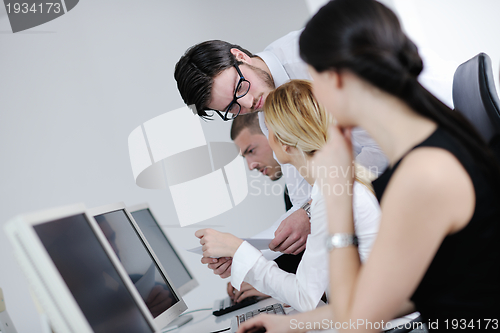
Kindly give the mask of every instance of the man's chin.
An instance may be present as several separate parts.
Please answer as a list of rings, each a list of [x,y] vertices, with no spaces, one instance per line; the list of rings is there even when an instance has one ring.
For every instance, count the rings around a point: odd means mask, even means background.
[[[241,115],[246,115],[259,112],[263,111],[264,110],[259,110],[251,109],[247,111],[242,111],[238,114]]]
[[[282,176],[282,173],[277,174],[279,175],[270,175],[269,177],[271,181],[275,181],[279,180]]]

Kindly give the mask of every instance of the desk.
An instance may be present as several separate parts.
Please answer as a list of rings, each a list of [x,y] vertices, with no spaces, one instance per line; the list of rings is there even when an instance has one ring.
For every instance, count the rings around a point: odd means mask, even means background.
[[[213,315],[211,310],[189,313],[194,317],[191,321],[178,329],[170,331],[172,333],[207,333],[219,331],[230,327],[232,318],[237,315],[251,311],[280,302],[272,298],[267,298],[257,303],[221,316],[217,317]],[[408,322],[417,317],[419,313],[414,313],[391,321],[391,327],[395,327],[399,325],[403,325]],[[284,307],[285,311],[289,316],[299,312],[290,307]],[[338,332],[333,329],[331,330],[324,330],[320,331],[314,330],[308,331],[311,333],[316,332],[329,333]],[[191,311],[197,309],[188,309],[187,312]],[[221,333],[231,332],[228,330]]]
[[[193,316],[193,320],[175,330],[170,331],[169,333],[208,333],[225,329],[231,327],[231,321],[234,316],[261,308],[273,304],[280,302],[272,298],[267,298],[259,302],[238,310],[229,313],[222,316],[217,317],[213,315],[211,310],[189,313]],[[293,313],[298,313],[293,309],[287,306],[285,309],[286,314]],[[187,312],[191,311],[197,309],[188,309]],[[212,306],[210,304],[207,308]]]

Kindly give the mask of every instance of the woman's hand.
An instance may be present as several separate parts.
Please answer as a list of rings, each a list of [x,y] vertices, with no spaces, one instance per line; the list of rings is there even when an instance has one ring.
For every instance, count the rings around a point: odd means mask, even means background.
[[[236,303],[240,302],[249,297],[256,296],[263,297],[261,298],[271,297],[261,292],[260,292],[247,282],[242,282],[241,286],[239,291],[234,288],[229,282],[228,285],[228,293],[230,298]]]
[[[212,229],[201,229],[195,232],[195,236],[200,238],[200,244],[202,245],[203,257],[219,258],[222,257],[233,257],[236,251],[242,243],[244,241],[231,234],[219,232]]]
[[[284,333],[293,332],[290,325],[289,317],[281,315],[273,315],[261,314],[241,324],[238,329],[237,333],[245,333],[258,332],[260,328],[264,327],[266,329],[265,333]]]
[[[344,179],[352,182],[354,177],[353,166],[353,159],[351,137],[351,129],[342,129],[335,125],[330,125],[328,134],[329,138],[326,144],[315,155],[313,159],[313,164],[316,169],[314,173],[316,180],[337,181],[340,179]]]

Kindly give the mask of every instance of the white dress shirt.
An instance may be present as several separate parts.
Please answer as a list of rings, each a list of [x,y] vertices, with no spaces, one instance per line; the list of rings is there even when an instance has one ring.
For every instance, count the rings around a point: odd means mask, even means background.
[[[307,64],[300,58],[300,53],[298,41],[302,30],[291,32],[267,46],[263,52],[255,54],[265,62],[269,69],[273,78],[276,88],[292,79],[299,79],[312,80],[307,68]],[[366,131],[360,128],[355,128],[352,132],[353,153],[357,162],[368,169],[377,176],[381,174],[386,168],[388,164],[387,158],[379,147]],[[259,114],[259,123],[262,131],[268,138],[268,131],[264,122],[264,116],[261,111]],[[287,169],[282,171],[288,186]],[[289,193],[290,199],[295,206],[293,193]],[[305,202],[304,198],[300,197],[296,201],[301,203]],[[301,186],[299,181],[291,181],[297,186]]]
[[[272,43],[264,49],[264,51],[256,54],[265,62],[271,73],[276,87],[280,86],[292,79],[312,79],[308,71],[306,63],[300,58],[298,40],[302,31],[293,31]],[[288,191],[289,196],[293,206],[289,211],[284,214],[267,229],[252,237],[254,238],[274,238],[274,233],[284,219],[301,207],[304,203],[310,200],[312,188],[293,165],[288,164],[284,164],[280,166]],[[387,165],[387,159],[380,149],[367,133],[361,129],[355,129],[353,132],[353,150],[357,160],[361,165],[365,166],[376,175],[381,174],[385,169]],[[259,124],[263,133],[268,137],[269,133],[264,121],[264,116],[263,112],[259,112],[258,116],[259,120]],[[268,250],[263,250],[265,258],[272,260],[280,256],[281,253]],[[276,157],[273,152],[274,159],[277,161]]]
[[[295,274],[288,273],[278,268],[275,262],[267,260],[261,252],[246,242],[242,243],[235,253],[232,264],[231,284],[238,290],[244,280],[261,292],[290,305],[297,310],[303,312],[316,308],[323,294],[327,290],[329,278],[328,269],[328,254],[325,244],[325,238],[328,233],[328,227],[325,203],[318,187],[314,185],[312,193],[311,215],[311,233],[308,237],[304,254]],[[355,182],[353,188],[353,215],[356,234],[359,240],[359,251],[362,262],[367,258],[378,231],[380,216],[380,210],[378,202],[372,192],[359,182]]]

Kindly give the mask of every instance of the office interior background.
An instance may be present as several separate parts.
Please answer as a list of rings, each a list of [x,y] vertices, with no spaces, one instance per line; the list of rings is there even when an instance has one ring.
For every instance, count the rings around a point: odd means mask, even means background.
[[[130,1],[110,0],[102,1],[82,0],[72,11],[50,22],[13,35],[4,7],[0,6],[0,225],[0,285],[3,290],[9,313],[19,332],[40,332],[40,325],[36,308],[30,294],[27,282],[12,254],[11,246],[3,231],[3,224],[18,214],[84,201],[88,208],[121,201],[130,206],[147,201],[200,284],[184,298],[190,310],[210,306],[212,301],[224,297],[227,280],[222,280],[200,263],[200,256],[181,250],[199,245],[194,235],[197,226],[180,228],[169,190],[145,190],[135,185],[128,154],[127,137],[133,129],[156,116],[183,106],[173,75],[175,64],[188,47],[205,40],[219,39],[238,44],[257,54],[273,41],[291,31],[301,29],[324,0],[240,0]],[[456,66],[483,51],[491,57],[497,90],[499,86],[500,45],[498,41],[500,4],[499,0],[384,0],[399,16],[406,30],[419,46],[428,49],[442,65],[432,69],[449,76],[450,82]],[[284,212],[283,196],[276,184],[256,172],[247,171],[248,179],[254,183],[245,201],[229,211],[201,223],[241,237],[248,237],[264,229]],[[217,119],[203,124],[207,141],[229,141],[230,124]],[[256,195],[257,189],[268,190],[274,184],[275,193]]]

